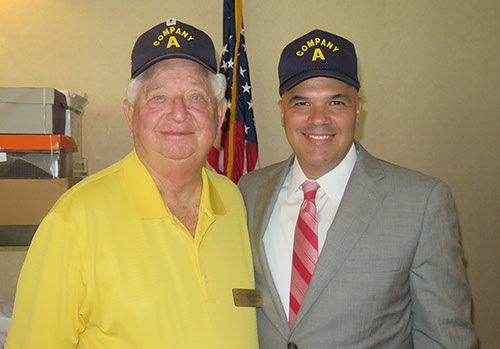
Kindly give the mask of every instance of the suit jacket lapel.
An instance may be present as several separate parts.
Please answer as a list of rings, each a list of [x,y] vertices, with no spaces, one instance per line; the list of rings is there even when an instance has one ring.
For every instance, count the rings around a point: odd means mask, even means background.
[[[255,207],[255,212],[253,216],[256,218],[252,238],[255,251],[256,261],[256,268],[260,269],[266,286],[261,290],[263,298],[268,299],[272,302],[274,310],[266,307],[262,310],[266,315],[275,325],[286,339],[290,331],[287,318],[282,305],[281,299],[276,289],[266,256],[264,245],[262,240],[270,219],[273,209],[282,186],[294,158],[293,156],[286,161],[281,163],[279,167],[260,183],[259,189],[261,200]]]
[[[384,176],[383,171],[377,161],[357,143],[358,152],[358,158],[341,201],[338,212],[328,232],[325,244],[319,257],[317,265],[297,318],[295,324],[299,324],[301,320],[324,289],[329,284],[346,260],[354,247],[365,231],[367,226],[383,201],[385,194],[376,186],[376,182]]]

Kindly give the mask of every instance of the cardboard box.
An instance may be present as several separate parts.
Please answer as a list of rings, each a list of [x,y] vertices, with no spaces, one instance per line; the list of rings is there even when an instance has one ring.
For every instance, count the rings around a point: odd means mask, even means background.
[[[38,225],[52,207],[57,200],[65,191],[82,179],[80,178],[65,178],[63,179],[0,179],[0,225]]]
[[[65,130],[64,135],[71,137],[73,137],[77,146],[77,150],[74,152],[73,156],[82,157],[82,119],[84,112],[84,108],[87,103],[86,95],[83,97],[77,94],[72,94],[68,91],[60,91],[65,94],[67,103],[65,126]]]
[[[0,178],[32,178],[41,179],[73,177],[73,163],[72,152],[77,148],[73,138],[60,135],[18,135],[0,134]]]
[[[73,177],[73,165],[71,152],[64,151],[48,152],[44,151],[30,152],[0,152],[0,178],[23,178],[42,179]]]
[[[0,87],[0,133],[17,134],[64,134],[66,125],[66,113],[67,103],[66,96],[59,91],[52,88],[24,88]]]

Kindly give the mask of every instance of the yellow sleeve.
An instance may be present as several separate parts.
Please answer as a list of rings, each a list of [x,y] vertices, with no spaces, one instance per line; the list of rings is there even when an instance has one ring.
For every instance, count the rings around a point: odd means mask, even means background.
[[[52,211],[44,220],[38,229],[31,244],[19,278],[12,320],[5,349],[13,348],[76,348],[79,333],[84,330],[84,325],[79,316],[79,307],[84,291],[84,279],[82,267],[82,250],[78,235],[74,229],[74,223],[70,222],[57,211]]]

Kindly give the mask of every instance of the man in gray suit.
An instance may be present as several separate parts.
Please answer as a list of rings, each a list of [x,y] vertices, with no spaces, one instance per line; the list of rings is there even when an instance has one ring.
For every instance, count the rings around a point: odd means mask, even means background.
[[[256,287],[262,291],[263,306],[258,311],[260,349],[395,348],[476,348],[478,341],[470,317],[471,296],[465,273],[456,213],[449,187],[443,181],[383,161],[371,155],[353,138],[361,109],[355,47],[348,40],[322,30],[315,30],[288,44],[282,52],[279,64],[281,122],[294,153],[288,160],[247,174],[239,183],[247,206],[256,275]],[[305,180],[317,182],[319,188],[313,201],[317,222],[314,231],[317,258],[309,284],[303,282],[304,295],[301,301],[290,295],[292,274],[297,270],[294,247],[294,230],[303,197],[301,185]]]

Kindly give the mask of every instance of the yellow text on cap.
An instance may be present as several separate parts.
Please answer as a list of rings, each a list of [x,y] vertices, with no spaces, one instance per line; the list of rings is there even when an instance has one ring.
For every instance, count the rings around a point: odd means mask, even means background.
[[[178,35],[185,38],[189,41],[194,40],[194,37],[186,31],[181,29],[182,28],[176,28],[175,26],[171,26],[164,29],[163,31],[157,38],[153,43],[154,46],[159,46],[162,41],[167,37],[168,37],[168,41],[166,47],[168,48],[172,46],[180,47],[180,45],[175,35]]]
[[[339,51],[340,49],[333,43],[324,39],[317,37],[318,38],[311,39],[301,46],[300,50],[296,52],[296,55],[300,57],[304,55],[310,48],[317,46],[321,46],[325,47],[333,52]],[[317,54],[316,50],[315,52],[314,51],[315,55]],[[322,51],[320,54],[322,55]],[[312,59],[317,60],[317,56],[316,59]],[[323,58],[324,60],[324,55]]]

